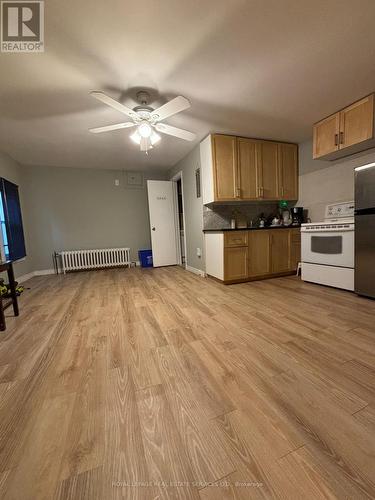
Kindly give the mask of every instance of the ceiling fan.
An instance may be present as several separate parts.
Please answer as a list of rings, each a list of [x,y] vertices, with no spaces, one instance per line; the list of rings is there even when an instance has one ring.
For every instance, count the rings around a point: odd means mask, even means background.
[[[149,106],[150,95],[145,91],[141,91],[137,93],[137,98],[140,104],[132,109],[115,100],[101,91],[93,91],[89,94],[98,100],[124,114],[132,119],[131,121],[100,127],[89,129],[89,131],[96,134],[126,128],[137,127],[135,131],[130,137],[136,144],[140,145],[140,150],[146,152],[161,140],[159,132],[189,141],[193,141],[197,135],[190,132],[161,122],[165,119],[189,108],[190,104],[189,100],[182,96],[178,96],[155,110]]]

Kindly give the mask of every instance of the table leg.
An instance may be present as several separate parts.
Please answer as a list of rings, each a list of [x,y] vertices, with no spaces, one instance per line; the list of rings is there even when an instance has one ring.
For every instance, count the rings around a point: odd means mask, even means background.
[[[1,295],[0,296],[0,331],[4,331],[6,328],[5,316],[4,314],[3,303]]]
[[[10,288],[10,293],[12,298],[13,308],[15,316],[19,316],[18,300],[17,297],[15,282],[14,273],[12,264],[9,265],[7,272],[8,272],[8,276]]]

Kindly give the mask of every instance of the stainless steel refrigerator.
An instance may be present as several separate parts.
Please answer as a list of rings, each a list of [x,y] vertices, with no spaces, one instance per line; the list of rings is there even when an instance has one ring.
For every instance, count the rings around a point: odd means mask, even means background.
[[[370,297],[375,298],[375,163],[355,168],[355,290],[358,294]]]

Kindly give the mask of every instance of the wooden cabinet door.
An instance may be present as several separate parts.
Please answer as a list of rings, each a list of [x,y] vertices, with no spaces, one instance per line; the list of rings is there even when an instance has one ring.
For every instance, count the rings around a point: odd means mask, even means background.
[[[241,138],[239,138],[237,143],[238,153],[238,179],[240,192],[240,198],[244,200],[253,200],[258,198],[259,194],[259,181],[258,148],[257,141]]]
[[[270,261],[270,231],[266,230],[249,231],[249,277],[263,276],[268,274],[271,272]]]
[[[278,200],[278,147],[277,143],[264,141],[259,141],[261,170],[259,194],[261,199]]]
[[[215,197],[215,201],[232,201],[237,199],[236,195],[240,196],[237,190],[237,142],[236,137],[221,135],[213,135],[212,140],[213,167],[214,175]]]
[[[371,95],[349,106],[340,112],[340,136],[339,145],[340,149],[359,143],[372,138],[374,134],[373,126],[374,122],[374,95]]]
[[[298,200],[298,146],[293,144],[285,144],[279,143],[278,148],[279,174],[279,198],[286,200]]]
[[[337,113],[315,124],[313,128],[313,158],[315,159],[336,151],[339,149],[340,116],[341,114]]]
[[[226,281],[246,279],[248,276],[248,246],[244,247],[230,247],[224,248],[224,280]]]
[[[271,273],[279,273],[286,272],[290,270],[290,239],[289,230],[284,229],[280,229],[271,231]]]
[[[301,235],[299,229],[289,229],[290,239],[290,263],[289,267],[291,271],[297,270],[298,263],[301,261]]]

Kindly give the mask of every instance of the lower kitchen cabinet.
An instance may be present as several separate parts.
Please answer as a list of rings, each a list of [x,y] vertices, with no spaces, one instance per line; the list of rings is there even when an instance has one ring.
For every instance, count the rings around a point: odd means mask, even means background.
[[[247,279],[248,275],[248,246],[244,247],[229,247],[224,249],[224,280],[227,281],[239,280],[243,280]]]
[[[290,269],[290,235],[288,230],[275,230],[271,231],[270,242],[271,252],[270,261],[271,273],[274,274],[288,272]]]
[[[270,259],[270,244],[271,230],[266,230],[262,231],[249,231],[249,277],[253,278],[269,274],[271,270],[270,267],[271,260]]]
[[[206,264],[206,270],[207,274],[216,278],[227,284],[281,276],[294,273],[300,260],[301,245],[299,228],[249,230],[237,231],[224,231],[207,232],[205,236]]]

